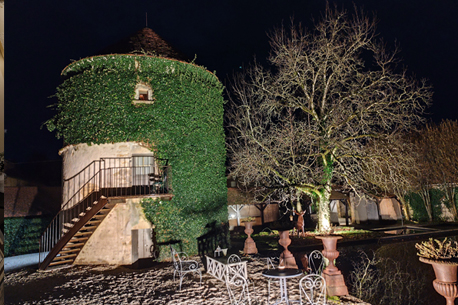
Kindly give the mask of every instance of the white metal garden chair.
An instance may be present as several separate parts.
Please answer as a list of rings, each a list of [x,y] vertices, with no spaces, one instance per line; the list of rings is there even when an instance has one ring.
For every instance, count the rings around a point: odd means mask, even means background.
[[[242,276],[234,269],[228,267],[226,278],[226,284],[231,304],[232,305],[251,305],[250,293],[249,292],[249,287],[247,279]]]
[[[311,305],[321,305],[326,304],[326,282],[324,278],[320,275],[314,274],[308,274],[302,278],[299,282],[300,298],[300,304]]]
[[[197,261],[189,259],[188,255],[184,252],[178,252],[170,245],[171,252],[174,271],[173,278],[175,282],[175,274],[178,273],[180,280],[179,288],[181,291],[182,281],[184,276],[189,273],[195,273],[199,274],[200,280],[200,286],[202,283],[202,276],[201,272],[200,267]]]
[[[318,250],[314,250],[309,254],[308,259],[307,273],[310,274],[316,274],[321,275],[323,270],[325,267],[326,259],[322,253],[322,252]]]

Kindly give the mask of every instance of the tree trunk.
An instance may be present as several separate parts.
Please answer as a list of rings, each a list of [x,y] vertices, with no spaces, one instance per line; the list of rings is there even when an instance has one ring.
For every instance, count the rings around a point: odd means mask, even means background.
[[[452,215],[453,215],[454,221],[456,221],[458,217],[458,214],[455,203],[455,189],[453,185],[446,182],[442,185],[442,191],[443,189],[446,198],[449,204],[449,209]]]
[[[330,208],[329,201],[331,193],[331,189],[330,185],[326,185],[326,186],[323,190],[322,194],[319,195],[318,202],[318,232],[321,233],[328,233],[331,231]]]
[[[406,200],[404,196],[396,196],[396,197],[401,204],[401,207],[404,213],[404,215],[407,221],[410,221],[410,217],[409,208]]]
[[[428,188],[424,187],[420,190],[420,195],[422,199],[427,212],[429,221],[431,222],[432,220],[432,208],[431,203],[430,192]]]

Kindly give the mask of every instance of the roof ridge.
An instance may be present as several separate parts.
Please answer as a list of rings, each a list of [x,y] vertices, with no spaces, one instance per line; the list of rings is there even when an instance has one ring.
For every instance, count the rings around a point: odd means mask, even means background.
[[[184,61],[189,61],[188,57],[181,52],[177,50],[149,27],[146,27],[123,39],[112,45],[105,48],[99,52],[99,55],[114,54],[135,54],[152,55]]]

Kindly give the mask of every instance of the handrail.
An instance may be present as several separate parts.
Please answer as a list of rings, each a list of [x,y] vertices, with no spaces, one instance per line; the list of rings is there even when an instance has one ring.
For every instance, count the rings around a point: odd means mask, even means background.
[[[71,177],[64,179],[63,178],[64,183],[66,181],[68,181],[74,178],[88,168],[93,164],[97,162],[99,162],[102,160],[94,160],[84,168],[77,173]]]
[[[70,198],[69,199],[61,208],[62,209],[66,209],[66,207],[72,199],[76,197],[79,193],[80,192],[84,189],[85,186],[86,188],[89,182],[86,183],[82,186],[81,186],[79,190],[75,192],[76,193]],[[98,176],[100,171],[98,172],[94,175],[93,176],[92,178],[94,178],[97,174]],[[91,178],[88,180],[91,181]],[[89,193],[88,195],[90,195]]]
[[[170,188],[170,166],[159,166],[156,161],[161,159],[157,159],[151,156],[139,157],[117,157],[103,158],[93,161],[77,174],[68,179],[64,180],[63,189],[63,196],[73,193],[65,202],[58,213],[53,219],[41,236],[40,241],[40,255],[39,262],[43,262],[42,253],[50,252],[71,226],[77,222],[95,203],[102,196],[107,198],[115,196],[132,196],[154,194],[164,194],[169,192]],[[159,186],[157,181],[150,181],[150,175],[162,177]],[[143,158],[136,161],[133,158]]]

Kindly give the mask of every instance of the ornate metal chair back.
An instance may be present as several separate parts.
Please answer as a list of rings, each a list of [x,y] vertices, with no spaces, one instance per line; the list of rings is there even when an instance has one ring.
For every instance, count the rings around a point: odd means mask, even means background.
[[[320,275],[314,274],[308,274],[301,279],[299,283],[300,297],[300,304],[315,305],[319,305],[326,304],[326,282],[324,278]]]
[[[200,280],[200,285],[202,282],[202,277],[199,265],[197,261],[189,259],[187,254],[184,252],[178,252],[170,245],[172,259],[174,271],[173,276],[173,280],[175,280],[175,275],[177,272],[180,278],[179,289],[181,290],[182,283],[184,276],[188,273],[198,273]]]
[[[235,254],[233,254],[229,256],[227,262],[229,264],[234,263],[241,262],[241,258],[237,255]]]
[[[241,258],[237,255],[235,254],[231,254],[233,255],[230,255],[227,261],[227,271],[228,275],[227,276],[230,274],[236,273],[246,279],[246,270],[244,269],[244,265],[240,264],[235,264],[241,262]]]
[[[179,254],[170,244],[170,247],[172,259],[174,269],[178,271],[181,270],[181,259]]]
[[[270,269],[274,269],[276,268],[275,265],[278,265],[279,258],[275,257],[267,257],[266,260],[267,268]]]
[[[249,286],[247,280],[243,277],[237,272],[230,268],[229,267],[228,272],[226,279],[226,284],[231,304],[232,305],[251,305],[251,302],[249,290]]]
[[[316,250],[314,250],[309,254],[308,261],[308,266],[307,270],[309,274],[316,274],[321,275],[323,270],[325,266],[325,259],[323,255],[320,251]]]

